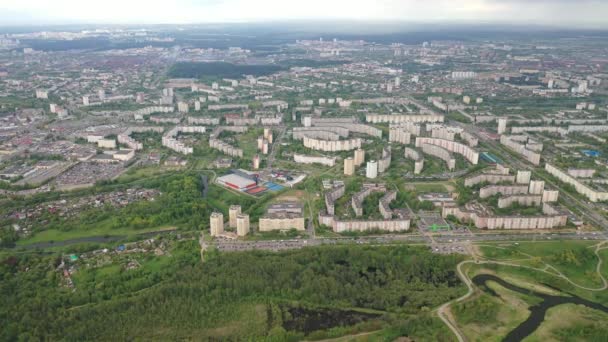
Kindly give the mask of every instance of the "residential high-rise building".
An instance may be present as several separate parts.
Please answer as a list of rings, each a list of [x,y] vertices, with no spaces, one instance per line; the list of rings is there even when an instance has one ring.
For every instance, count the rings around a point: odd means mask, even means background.
[[[224,229],[223,214],[219,212],[215,212],[211,214],[210,219],[210,235],[213,236],[217,236],[223,233]]]
[[[499,118],[498,120],[498,124],[497,133],[499,134],[503,134],[506,132],[507,124],[507,119],[505,118]]]
[[[264,128],[264,133],[263,135],[264,139],[268,140],[269,143],[272,143],[273,139],[273,134],[271,129],[269,128]]]
[[[312,125],[312,117],[308,116],[304,116],[303,119],[303,123],[304,127],[311,127]]]
[[[361,166],[365,161],[365,150],[361,149],[357,149],[354,153],[354,160],[355,166]]]
[[[236,221],[237,235],[240,236],[246,236],[250,231],[250,222],[249,215],[247,214],[240,214],[236,216]]]
[[[260,156],[256,154],[253,158],[253,168],[254,170],[258,170],[260,167]]]
[[[377,178],[378,172],[378,164],[377,162],[372,160],[372,161],[367,162],[366,173],[366,177],[370,179],[374,179]]]
[[[534,180],[529,183],[529,193],[535,195],[540,195],[542,194],[544,190],[545,182],[543,181],[534,181]]]
[[[37,99],[48,99],[48,91],[42,90],[36,90],[35,94]]]
[[[350,176],[354,175],[355,171],[355,167],[354,160],[352,157],[347,157],[349,158],[344,159],[344,175]]]
[[[237,226],[237,215],[241,214],[241,206],[239,205],[231,205],[229,209],[229,227],[234,228],[238,227]]]
[[[531,179],[531,171],[523,170],[519,170],[518,172],[517,170],[516,183],[521,184],[529,184]]]
[[[173,88],[164,88],[163,91],[163,96],[168,97],[173,97],[174,95],[174,93]]]
[[[178,111],[181,112],[185,113],[189,112],[189,107],[188,103],[184,102],[178,102],[177,108],[178,106]]]

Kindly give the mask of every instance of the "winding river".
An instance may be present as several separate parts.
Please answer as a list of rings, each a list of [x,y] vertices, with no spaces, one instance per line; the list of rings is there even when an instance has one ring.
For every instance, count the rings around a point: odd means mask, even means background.
[[[547,310],[558,305],[565,304],[572,304],[583,305],[593,309],[599,310],[608,313],[608,307],[584,299],[573,295],[567,296],[556,296],[538,292],[517,286],[507,282],[500,278],[489,274],[481,274],[474,277],[472,280],[474,284],[488,293],[494,296],[498,296],[492,289],[487,286],[487,281],[492,281],[497,283],[503,287],[513,291],[528,295],[532,295],[541,298],[543,301],[530,307],[530,316],[513,330],[506,335],[503,341],[510,342],[522,340],[531,334],[541,325],[544,320]]]

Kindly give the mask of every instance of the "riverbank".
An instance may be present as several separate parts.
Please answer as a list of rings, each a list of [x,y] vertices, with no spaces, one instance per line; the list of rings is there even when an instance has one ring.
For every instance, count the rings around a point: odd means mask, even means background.
[[[518,243],[508,244],[498,244],[479,246],[472,260],[463,261],[457,267],[458,275],[468,288],[468,293],[460,298],[441,306],[437,311],[438,315],[460,341],[464,341],[473,336],[477,339],[486,337],[492,340],[520,341],[527,336],[533,336],[536,341],[536,335],[551,336],[565,333],[562,325],[556,325],[545,319],[546,315],[568,305],[584,305],[588,319],[579,319],[577,325],[567,332],[568,336],[586,331],[598,332],[594,318],[608,318],[608,294],[606,290],[608,286],[603,272],[608,269],[603,259],[608,249],[607,241],[567,243],[556,241],[553,246],[545,245],[540,248],[534,245],[520,247]],[[585,264],[577,265],[581,261],[572,256],[591,255],[593,260],[586,259]],[[594,274],[593,281],[580,281],[585,277],[589,278],[590,271]],[[488,259],[489,255],[499,260]],[[571,258],[564,259],[564,254]],[[554,262],[555,266],[547,263]]]

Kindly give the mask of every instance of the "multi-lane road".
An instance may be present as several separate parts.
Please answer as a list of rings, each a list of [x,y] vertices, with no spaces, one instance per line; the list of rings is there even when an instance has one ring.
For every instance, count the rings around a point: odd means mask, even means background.
[[[311,239],[273,240],[245,241],[221,239],[216,239],[214,244],[221,251],[237,251],[260,250],[278,251],[296,249],[312,246],[358,244],[365,245],[410,244],[420,244],[429,245],[434,244],[469,243],[498,241],[511,242],[565,240],[607,240],[605,232],[582,232],[546,233],[496,233],[470,234],[466,233],[460,234],[432,234],[432,241],[429,235],[418,234],[386,235],[359,237],[331,237]]]

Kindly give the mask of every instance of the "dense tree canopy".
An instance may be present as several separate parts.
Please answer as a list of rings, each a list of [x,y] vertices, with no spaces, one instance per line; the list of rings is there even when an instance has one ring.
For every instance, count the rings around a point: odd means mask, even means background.
[[[453,269],[461,257],[436,255],[423,248],[403,247],[363,247],[359,246],[311,248],[281,253],[255,252],[221,254],[211,251],[205,263],[201,265],[196,241],[185,241],[161,267],[143,267],[139,269],[112,273],[80,271],[73,291],[58,286],[62,276],[55,268],[59,261],[52,256],[20,256],[3,259],[0,268],[0,290],[9,296],[1,296],[0,318],[4,326],[0,333],[0,340],[34,339],[105,340],[185,338],[195,336],[230,336],[237,339],[269,336],[285,329],[271,312],[278,303],[298,303],[312,307],[364,308],[402,315],[416,314],[460,295],[463,289]],[[268,324],[256,324],[256,330],[242,324],[273,317]],[[256,317],[248,317],[257,309]]]

